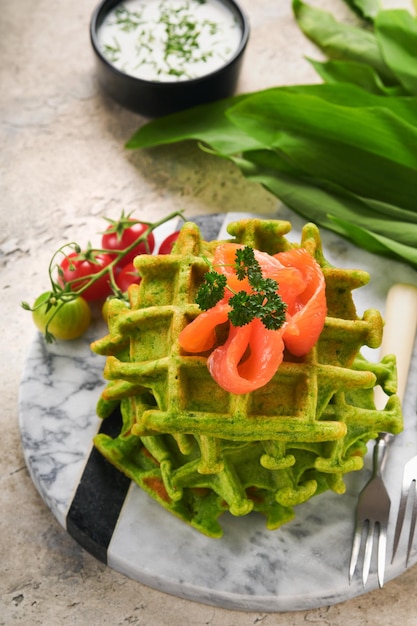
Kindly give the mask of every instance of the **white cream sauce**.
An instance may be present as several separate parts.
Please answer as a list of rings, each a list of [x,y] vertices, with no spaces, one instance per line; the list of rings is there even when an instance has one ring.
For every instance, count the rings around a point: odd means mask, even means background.
[[[106,17],[97,33],[100,49],[105,58],[118,69],[129,75],[146,80],[164,82],[185,80],[197,78],[219,69],[235,54],[241,41],[242,31],[235,15],[223,4],[217,0],[126,0],[114,8]]]

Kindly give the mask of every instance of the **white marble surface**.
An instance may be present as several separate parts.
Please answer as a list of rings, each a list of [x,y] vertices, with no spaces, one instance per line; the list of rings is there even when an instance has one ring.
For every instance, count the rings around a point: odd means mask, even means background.
[[[354,513],[358,492],[369,476],[371,451],[364,471],[350,474],[346,479],[347,493],[342,496],[327,492],[296,508],[296,519],[275,532],[266,530],[264,517],[254,514],[241,518],[224,515],[221,520],[225,535],[217,541],[202,535],[171,515],[133,484],[129,490],[107,552],[109,566],[153,588],[181,597],[230,609],[273,612],[305,610],[342,602],[365,592],[359,574],[348,584],[348,569],[354,525]],[[66,515],[90,452],[92,438],[100,426],[95,414],[96,403],[104,383],[102,376],[103,358],[93,354],[89,347],[91,340],[104,335],[105,329],[99,322],[84,339],[47,346],[40,335],[36,336],[27,359],[21,386],[20,423],[24,453],[33,480],[44,500],[61,524],[66,527]],[[354,292],[358,308],[383,308],[387,291],[392,284],[401,280],[417,284],[416,274],[404,266],[357,250],[333,234],[324,233],[324,253],[335,266],[360,267],[369,271],[372,278],[368,285]],[[386,470],[386,483],[393,501],[392,518],[396,513],[404,460],[417,453],[417,430],[414,420],[417,404],[417,352],[412,364],[404,409],[406,428],[392,443]],[[385,579],[390,580],[405,571],[405,563],[400,557],[390,564],[393,524],[388,535],[388,562]],[[283,208],[277,215],[292,222],[293,230],[287,237],[298,242],[303,221]],[[227,214],[220,236],[227,236],[226,223],[248,215]],[[377,587],[374,562],[367,590]],[[409,566],[417,562],[417,549],[413,549]],[[99,520],[100,510],[93,522]]]
[[[92,446],[92,439],[98,430],[99,422],[94,409],[94,402],[104,386],[103,373],[104,358],[91,356],[88,340],[80,340],[63,345],[59,344],[47,345],[40,334],[35,338],[27,358],[21,386],[19,407],[22,444],[31,476],[45,502],[54,514],[61,525],[65,527],[65,518],[72,495]]]
[[[370,593],[339,603],[295,612],[233,611],[183,599],[150,588],[102,564],[78,546],[56,519],[33,485],[22,451],[18,421],[18,391],[27,356],[33,345],[34,328],[27,313],[20,308],[21,300],[32,300],[47,288],[47,268],[52,252],[66,241],[76,240],[82,243],[104,228],[102,216],[117,218],[123,208],[145,219],[157,219],[179,208],[193,215],[220,210],[274,212],[279,204],[275,198],[256,185],[248,184],[235,169],[189,146],[174,146],[135,153],[126,152],[122,145],[145,120],[118,107],[100,93],[96,82],[94,60],[89,41],[88,23],[98,0],[65,1],[19,0],[2,3],[0,23],[0,88],[0,319],[2,331],[0,370],[2,409],[0,413],[0,553],[0,626],[25,624],[48,626],[70,623],[103,626],[137,625],[156,626],[304,626],[310,623],[323,626],[415,625],[417,609],[417,565]],[[316,50],[300,33],[292,17],[290,0],[239,0],[250,17],[252,31],[238,90],[250,91],[271,86],[318,81],[305,56],[320,58]],[[334,10],[339,16],[346,16],[342,0],[314,0],[314,4]],[[384,5],[412,6],[408,0],[384,0]],[[414,445],[414,430],[409,436]]]

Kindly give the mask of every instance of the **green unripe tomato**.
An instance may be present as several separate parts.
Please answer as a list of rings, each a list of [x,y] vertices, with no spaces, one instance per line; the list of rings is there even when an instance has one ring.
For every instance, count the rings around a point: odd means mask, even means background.
[[[91,320],[91,312],[90,307],[86,300],[80,296],[66,302],[62,305],[60,302],[53,304],[47,311],[48,302],[53,302],[53,294],[50,292],[45,292],[38,297],[33,306],[32,316],[35,324],[42,333],[45,333],[46,326],[50,320],[47,330],[57,339],[64,340],[71,340],[79,337],[86,331],[90,324]]]

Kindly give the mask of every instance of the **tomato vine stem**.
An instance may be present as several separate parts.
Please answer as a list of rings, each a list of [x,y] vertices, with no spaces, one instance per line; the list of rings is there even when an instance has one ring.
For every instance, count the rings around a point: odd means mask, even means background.
[[[122,212],[119,223],[132,225],[140,223],[148,226],[137,238],[124,248],[119,250],[104,248],[98,248],[92,247],[90,242],[84,252],[77,242],[73,241],[62,245],[54,252],[48,265],[48,273],[50,284],[50,290],[46,292],[45,298],[39,304],[31,306],[26,302],[21,303],[22,309],[33,312],[46,305],[46,313],[55,308],[46,323],[44,332],[45,340],[49,343],[54,341],[55,337],[49,330],[51,323],[66,304],[83,296],[88,289],[107,274],[111,291],[114,297],[125,299],[125,296],[116,284],[115,275],[116,266],[141,243],[145,244],[149,252],[148,238],[153,231],[164,224],[177,217],[186,221],[182,211],[175,211],[155,222],[147,222],[133,219]],[[64,282],[62,266],[57,260],[60,255],[67,259],[70,269],[76,260],[87,259],[94,265],[98,255],[112,255],[112,260],[96,272]],[[117,222],[104,218],[112,224],[117,224]],[[58,274],[58,279],[54,278]]]

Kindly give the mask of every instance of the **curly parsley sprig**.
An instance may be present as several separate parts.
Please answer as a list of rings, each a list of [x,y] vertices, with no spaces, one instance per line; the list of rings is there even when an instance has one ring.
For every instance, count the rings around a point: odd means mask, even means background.
[[[204,281],[201,285],[196,296],[196,301],[202,310],[207,310],[215,306],[224,296],[225,289],[227,285],[227,281],[226,276],[213,270],[206,273],[204,277]]]
[[[238,280],[243,281],[246,277],[251,287],[251,292],[243,291],[236,292],[228,286],[226,276],[216,271],[207,259],[210,269],[205,275],[204,280],[197,293],[196,302],[202,310],[208,310],[213,307],[224,298],[226,288],[234,294],[228,302],[232,307],[228,315],[230,322],[237,327],[246,325],[258,317],[268,330],[278,330],[285,323],[287,306],[278,293],[278,282],[272,279],[263,277],[260,265],[255,256],[254,251],[249,245],[236,251],[234,268]]]

